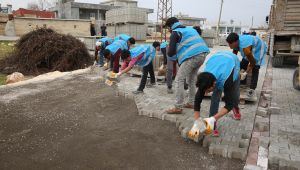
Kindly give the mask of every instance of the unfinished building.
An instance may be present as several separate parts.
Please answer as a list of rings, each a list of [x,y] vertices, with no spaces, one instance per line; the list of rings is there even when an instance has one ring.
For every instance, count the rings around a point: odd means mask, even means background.
[[[100,28],[103,24],[107,25],[108,36],[112,37],[118,34],[122,33],[126,33],[131,35],[138,40],[145,40],[147,31],[148,14],[153,13],[154,9],[138,8],[138,2],[133,0],[109,0],[98,4],[82,3],[76,2],[73,0],[59,0],[55,7],[50,10],[55,12],[57,17],[63,19],[90,19],[95,20],[95,27],[97,32],[100,32]]]

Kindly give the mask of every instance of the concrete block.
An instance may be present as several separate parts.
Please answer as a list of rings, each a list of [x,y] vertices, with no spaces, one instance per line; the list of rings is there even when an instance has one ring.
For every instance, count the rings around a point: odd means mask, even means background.
[[[223,145],[211,144],[209,147],[209,154],[211,154],[221,156],[226,158],[227,156],[228,149],[228,145]]]
[[[270,148],[269,147],[270,140],[269,137],[261,137],[263,136],[259,137],[259,146],[266,148]]]
[[[268,115],[268,110],[263,108],[258,108],[257,113],[257,115],[264,117],[267,117]]]
[[[264,147],[259,147],[258,155],[257,164],[258,166],[263,168],[265,170],[269,169],[268,168],[268,149]]]
[[[270,131],[269,130],[269,124],[264,122],[256,122],[255,125],[256,129],[260,132]]]
[[[268,114],[275,115],[279,115],[281,112],[281,108],[277,107],[272,107],[274,106],[270,107],[268,111],[270,113]]]
[[[166,120],[171,122],[176,123],[177,117],[174,115],[167,114],[163,114],[162,116],[162,120]]]
[[[231,156],[231,158],[238,159],[245,161],[247,157],[247,149],[245,148],[234,148],[236,147],[232,148],[229,150],[228,151],[228,157]]]
[[[248,139],[241,139],[239,142],[239,148],[247,148],[248,149],[250,142],[250,140]]]
[[[205,147],[205,148],[210,146],[211,142],[211,137],[209,136],[205,136],[203,141],[202,146]]]
[[[263,168],[255,165],[245,165],[243,169],[244,170],[265,170]]]

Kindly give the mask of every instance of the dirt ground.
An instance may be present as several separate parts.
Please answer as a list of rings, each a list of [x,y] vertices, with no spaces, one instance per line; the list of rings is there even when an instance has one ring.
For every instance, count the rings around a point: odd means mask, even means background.
[[[28,85],[11,89],[0,89],[0,169],[10,170],[23,169],[42,169],[46,170],[59,169],[85,170],[92,169],[204,169],[220,170],[225,169],[242,169],[244,162],[237,160],[231,160],[208,155],[207,150],[193,143],[183,141],[175,125],[169,122],[138,116],[136,107],[133,101],[128,101],[123,98],[115,96],[115,91],[96,80],[87,79],[81,76],[70,79],[62,79],[47,83]]]

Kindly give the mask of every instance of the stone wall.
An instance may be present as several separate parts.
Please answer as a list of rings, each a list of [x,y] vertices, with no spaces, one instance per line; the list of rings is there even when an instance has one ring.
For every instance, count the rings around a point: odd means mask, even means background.
[[[66,34],[70,34],[74,36],[90,36],[90,20],[72,20],[52,19],[48,19],[28,18],[15,18],[14,22],[15,26],[16,34],[18,36],[20,36],[29,32],[39,27],[44,27],[51,28],[55,30],[60,33]]]
[[[5,27],[8,20],[8,15],[6,14],[0,14],[0,35],[4,35],[5,33]]]

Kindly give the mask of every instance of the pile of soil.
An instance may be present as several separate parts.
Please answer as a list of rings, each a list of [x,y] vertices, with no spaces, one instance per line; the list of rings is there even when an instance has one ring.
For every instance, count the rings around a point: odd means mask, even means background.
[[[20,40],[16,43],[15,50],[11,55],[4,59],[0,61],[0,72],[7,74],[10,74],[14,72],[20,72],[26,75],[37,75],[49,72],[56,71],[71,71],[84,68],[92,64],[92,59],[88,52],[87,48],[81,41],[70,35],[66,35],[60,34],[51,29],[45,28],[40,28],[26,34],[20,38]]]

